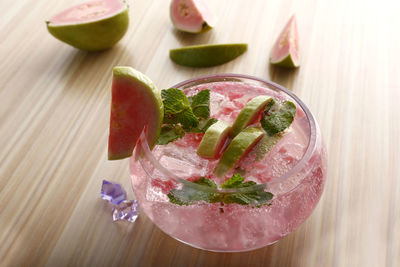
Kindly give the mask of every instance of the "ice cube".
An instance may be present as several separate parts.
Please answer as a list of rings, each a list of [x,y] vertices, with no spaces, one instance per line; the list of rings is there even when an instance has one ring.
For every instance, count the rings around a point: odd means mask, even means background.
[[[126,192],[122,187],[120,184],[107,181],[108,180],[103,180],[101,191],[101,197],[102,199],[107,200],[113,204],[118,205],[123,201],[126,199]]]
[[[112,214],[113,221],[124,220],[131,222],[135,222],[139,214],[139,204],[137,200],[124,200],[119,205],[114,207],[113,210],[113,216]]]

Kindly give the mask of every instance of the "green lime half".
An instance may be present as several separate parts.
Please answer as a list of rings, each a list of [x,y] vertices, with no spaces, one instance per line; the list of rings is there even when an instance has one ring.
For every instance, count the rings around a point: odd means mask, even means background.
[[[193,67],[209,67],[218,65],[223,64],[234,59],[244,53],[247,49],[247,43],[236,43],[234,44],[220,44],[206,45],[188,46],[180,48],[170,50],[170,56],[171,60],[180,65],[188,66]]]

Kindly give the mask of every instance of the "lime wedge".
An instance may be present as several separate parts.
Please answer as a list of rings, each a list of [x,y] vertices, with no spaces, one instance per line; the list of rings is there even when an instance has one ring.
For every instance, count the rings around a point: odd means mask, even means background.
[[[210,126],[205,133],[199,145],[197,150],[197,154],[203,157],[208,158],[215,158],[225,141],[231,128],[230,124],[226,122],[222,121],[218,121]]]
[[[109,138],[108,143],[108,156],[109,160],[120,159],[131,156],[137,141],[144,127],[147,126],[147,140],[150,147],[154,146],[159,136],[164,112],[160,92],[151,80],[143,74],[133,68],[120,66],[122,67],[114,67],[113,72],[111,109]]]
[[[234,122],[232,126],[232,129],[230,133],[230,137],[233,138],[243,130],[243,129],[254,121],[267,104],[274,100],[272,99],[274,98],[267,96],[262,95],[253,98],[245,105],[238,115]]]
[[[247,49],[247,44],[243,43],[238,43],[234,44],[220,44],[208,45],[188,46],[180,48],[170,50],[170,56],[171,60],[180,65],[188,66],[193,67],[209,67],[219,65],[230,61],[244,53]]]
[[[235,166],[244,155],[248,153],[253,146],[264,136],[264,132],[262,129],[255,127],[248,127],[239,133],[231,142],[228,146],[215,168],[214,172],[218,177],[222,177],[224,175],[230,170],[235,167]]]

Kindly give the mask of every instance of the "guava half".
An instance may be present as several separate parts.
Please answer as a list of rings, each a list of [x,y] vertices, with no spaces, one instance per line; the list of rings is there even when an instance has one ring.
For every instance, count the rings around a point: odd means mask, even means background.
[[[294,68],[299,66],[299,41],[296,18],[294,14],[287,23],[285,27],[280,34],[279,37],[275,43],[271,52],[270,59],[270,63],[276,65],[289,68]]]
[[[113,72],[111,110],[108,146],[108,160],[120,159],[131,156],[138,139],[145,126],[146,127],[147,139],[150,148],[154,147],[159,136],[164,113],[162,100],[160,92],[151,80],[143,74],[130,67],[118,66],[113,68]]]
[[[117,43],[125,34],[128,28],[129,23],[128,6],[123,0],[97,0],[95,1],[87,2],[67,9],[56,15],[46,22],[48,30],[54,37],[78,49],[89,51],[100,51],[111,47]]]
[[[193,33],[199,33],[207,31],[214,27],[215,23],[215,18],[210,10],[203,0],[172,0],[170,6],[170,17],[173,24],[177,29],[183,31]]]

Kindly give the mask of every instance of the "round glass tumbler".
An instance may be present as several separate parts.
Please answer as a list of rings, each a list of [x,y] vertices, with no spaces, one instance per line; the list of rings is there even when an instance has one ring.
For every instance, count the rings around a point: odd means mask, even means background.
[[[218,74],[187,80],[172,87],[183,90],[187,96],[191,96],[205,89],[210,89],[210,107],[211,117],[232,123],[245,104],[254,97],[260,95],[269,95],[280,101],[291,100],[296,106],[296,112],[292,124],[281,137],[276,140],[268,153],[263,152],[263,139],[246,155],[242,157],[239,163],[225,178],[218,178],[212,173],[219,159],[205,159],[197,155],[196,150],[203,134],[187,133],[184,137],[166,145],[157,145],[151,152],[143,135],[135,150],[134,155],[130,160],[130,174],[135,195],[145,213],[159,228],[172,237],[194,247],[212,251],[234,252],[253,250],[275,242],[296,229],[311,213],[320,199],[326,178],[326,153],[320,130],[313,116],[304,103],[288,90],[274,83],[250,76],[234,74]],[[179,205],[171,202],[168,195],[172,190],[178,190],[188,184],[185,180],[193,181],[204,176],[220,184],[235,173],[239,173],[247,179],[266,186],[264,190],[273,194],[272,200],[266,205],[243,205],[235,203],[212,203],[201,201],[188,205]],[[247,194],[239,189],[213,189],[216,193],[229,194]],[[196,185],[194,189],[210,193],[210,186]],[[142,157],[137,157],[139,152]]]

